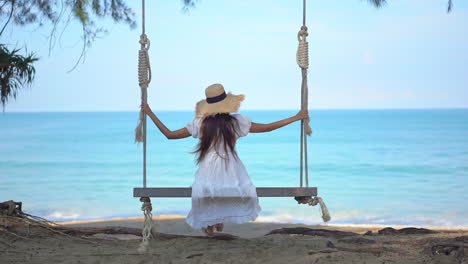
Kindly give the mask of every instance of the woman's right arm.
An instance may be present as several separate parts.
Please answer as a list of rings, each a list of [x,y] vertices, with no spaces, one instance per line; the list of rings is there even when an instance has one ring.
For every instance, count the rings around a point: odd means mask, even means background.
[[[173,131],[169,130],[159,119],[152,111],[148,104],[142,106],[143,109],[145,113],[149,116],[160,131],[165,135],[167,139],[180,139],[188,137],[191,135],[187,129],[188,128],[183,128]]]
[[[250,133],[258,133],[269,132],[282,127],[290,124],[296,121],[308,118],[308,110],[301,110],[299,113],[294,116],[275,122],[266,124],[255,123],[253,121],[250,128]]]

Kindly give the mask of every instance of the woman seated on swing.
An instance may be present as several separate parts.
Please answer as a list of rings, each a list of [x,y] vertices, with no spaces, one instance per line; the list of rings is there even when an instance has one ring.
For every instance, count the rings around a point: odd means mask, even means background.
[[[195,179],[192,185],[192,207],[186,219],[187,223],[194,229],[202,229],[207,236],[213,236],[215,231],[223,231],[223,223],[230,222],[238,224],[255,220],[261,210],[257,196],[256,189],[235,149],[237,138],[245,136],[250,132],[255,133],[269,132],[297,121],[308,118],[308,110],[303,110],[293,116],[279,121],[267,124],[254,123],[249,118],[239,114],[230,114],[237,111],[245,96],[241,95],[226,94],[224,88],[221,84],[214,84],[205,89],[206,99],[199,101],[196,105],[196,117],[182,129],[171,131],[162,123],[147,104],[142,106],[145,113],[150,117],[161,132],[169,139],[181,139],[191,136],[200,140],[195,151],[196,155],[196,161],[199,167],[195,174]],[[236,194],[229,197],[221,197],[227,192]]]

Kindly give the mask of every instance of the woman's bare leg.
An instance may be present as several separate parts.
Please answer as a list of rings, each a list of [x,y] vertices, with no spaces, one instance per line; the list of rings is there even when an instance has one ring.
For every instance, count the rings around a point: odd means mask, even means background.
[[[214,226],[209,226],[206,228],[202,228],[203,232],[208,236],[210,236],[208,237],[214,236]]]
[[[223,230],[224,224],[222,223],[218,223],[214,225],[214,226],[218,232],[222,232]]]

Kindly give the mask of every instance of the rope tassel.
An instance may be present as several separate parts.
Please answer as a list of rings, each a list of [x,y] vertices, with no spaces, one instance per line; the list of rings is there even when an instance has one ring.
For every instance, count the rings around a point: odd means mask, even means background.
[[[302,196],[298,197],[295,197],[295,200],[300,204],[307,204],[310,206],[315,206],[319,203],[322,215],[322,220],[325,222],[327,222],[331,220],[331,216],[330,215],[327,207],[324,202],[322,198],[317,196],[313,197],[309,197]]]
[[[145,114],[143,110],[140,110],[139,117],[139,121],[136,128],[135,129],[135,142],[143,142],[144,139],[143,134],[143,121],[145,117]]]
[[[138,250],[141,254],[148,251],[149,241],[153,236],[152,235],[152,206],[151,201],[149,197],[143,197],[139,200],[144,203],[143,204],[141,210],[143,211],[144,215],[144,224],[142,232],[142,241],[139,246]]]
[[[324,222],[327,222],[331,220],[331,217],[329,213],[328,209],[323,200],[321,197],[313,197],[315,198],[311,198],[308,202],[309,206],[315,206],[319,203],[322,214],[322,218]]]

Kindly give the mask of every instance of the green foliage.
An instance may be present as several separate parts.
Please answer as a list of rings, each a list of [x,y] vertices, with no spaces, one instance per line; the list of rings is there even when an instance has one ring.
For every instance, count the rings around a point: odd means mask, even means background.
[[[366,0],[370,3],[377,7],[382,7],[385,3],[386,5],[386,0]],[[449,14],[452,10],[453,6],[453,0],[448,0],[447,5],[447,11]],[[185,0],[190,2],[192,2],[189,0]]]
[[[55,23],[62,19],[75,18],[83,25],[93,25],[96,18],[110,18],[115,22],[123,22],[133,27],[137,26],[134,19],[135,13],[127,5],[124,0],[35,0],[2,0],[0,6],[0,16],[8,15],[12,6],[14,7],[13,19],[14,23],[18,25],[37,24],[41,25],[45,22]]]
[[[368,2],[369,2],[377,7],[380,7],[384,5],[385,3],[386,5],[386,0],[368,0]]]
[[[4,29],[10,22],[20,26],[33,25],[41,27],[44,26],[51,26],[51,31],[49,38],[49,52],[54,46],[57,35],[60,37],[67,28],[71,20],[77,22],[81,25],[82,31],[82,39],[83,43],[82,52],[77,62],[74,67],[83,59],[86,51],[96,39],[106,31],[103,27],[98,26],[97,21],[108,18],[115,22],[121,22],[128,25],[131,29],[136,27],[135,14],[132,9],[128,7],[125,0],[4,0],[0,0],[0,17],[7,17],[6,23],[0,32],[0,37]]]
[[[28,55],[25,57],[18,54],[19,49],[15,49],[10,52],[4,44],[0,44],[0,103],[4,111],[7,101],[12,98],[15,99],[19,90],[24,87],[31,84],[33,82],[35,74],[35,70],[33,63],[39,59],[32,54]]]
[[[186,12],[190,10],[190,9],[195,7],[196,2],[199,2],[196,0],[181,0],[183,4],[183,6],[182,10]]]
[[[453,7],[453,2],[454,1],[450,0],[448,2],[447,12],[451,12],[451,11]]]

